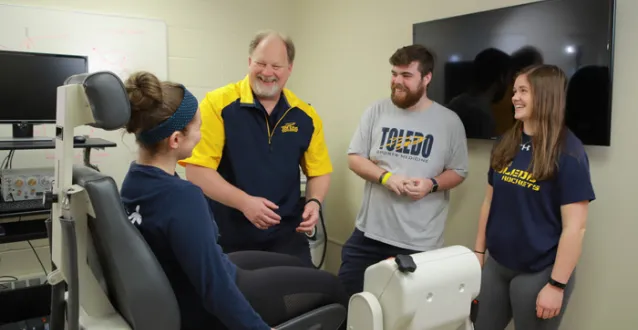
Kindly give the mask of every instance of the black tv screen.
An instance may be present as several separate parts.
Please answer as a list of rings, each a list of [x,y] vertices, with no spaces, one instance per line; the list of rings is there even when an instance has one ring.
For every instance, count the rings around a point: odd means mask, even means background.
[[[65,80],[72,75],[88,72],[88,60],[87,56],[28,52],[6,51],[0,50],[0,123],[56,123],[57,87],[64,85]]]
[[[511,99],[515,73],[532,64],[553,64],[562,68],[568,76],[566,110],[565,117],[567,126],[587,145],[610,146],[614,15],[615,11],[615,0],[548,0],[415,24],[413,28],[413,42],[425,46],[434,52],[436,61],[432,80],[427,93],[431,99],[446,106],[457,113],[463,121],[468,139],[494,139],[511,127],[515,121],[513,116],[514,110]]]

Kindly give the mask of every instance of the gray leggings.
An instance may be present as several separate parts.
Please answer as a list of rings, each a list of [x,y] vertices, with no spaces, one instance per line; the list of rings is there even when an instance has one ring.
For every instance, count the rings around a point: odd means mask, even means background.
[[[573,290],[574,280],[573,275],[565,289],[561,311],[558,315],[550,319],[541,319],[536,316],[536,303],[538,294],[547,283],[552,271],[552,266],[537,273],[522,273],[508,269],[498,263],[493,259],[487,256],[482,272],[481,288],[478,298],[478,312],[474,330],[504,330],[513,317],[515,330],[558,330],[569,299]]]

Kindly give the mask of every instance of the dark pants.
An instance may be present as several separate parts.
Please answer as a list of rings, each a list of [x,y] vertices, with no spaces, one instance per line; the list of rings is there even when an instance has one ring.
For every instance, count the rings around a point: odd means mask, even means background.
[[[370,266],[386,259],[390,257],[394,257],[399,254],[412,254],[420,252],[401,248],[390,245],[365,237],[363,232],[355,228],[354,232],[342,248],[342,261],[338,276],[345,288],[349,296],[363,291],[365,270]]]
[[[337,277],[325,271],[308,268],[299,258],[287,255],[257,251],[243,251],[229,254],[229,259],[238,266],[237,281],[237,286],[247,299],[255,310],[267,324],[273,327],[317,308],[334,303],[339,303],[347,308],[348,298]]]
[[[573,289],[574,281],[572,276],[564,292],[560,314],[553,318],[549,319],[538,318],[536,312],[536,303],[538,295],[547,283],[552,271],[552,267],[536,273],[523,273],[511,270],[499,264],[493,258],[487,257],[482,273],[481,290],[478,299],[478,312],[474,330],[504,330],[513,317],[516,330],[554,330],[558,329]]]
[[[269,242],[252,244],[237,245],[227,244],[221,244],[223,250],[226,254],[241,251],[260,251],[277,253],[289,255],[296,257],[307,267],[314,267],[312,261],[308,239],[304,233],[294,233],[289,236],[283,236],[280,238]]]

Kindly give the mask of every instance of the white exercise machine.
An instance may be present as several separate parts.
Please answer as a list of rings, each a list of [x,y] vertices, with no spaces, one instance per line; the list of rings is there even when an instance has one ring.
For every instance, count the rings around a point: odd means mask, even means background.
[[[130,223],[121,202],[118,187],[112,178],[88,166],[73,164],[74,127],[86,125],[105,130],[118,130],[124,126],[130,117],[130,107],[126,91],[121,80],[110,71],[71,76],[57,91],[55,182],[53,192],[45,195],[45,203],[52,205],[52,217],[48,222],[53,270],[47,278],[52,288],[51,330],[100,330],[104,329],[115,330],[176,330],[180,329],[180,313],[174,293],[160,265],[136,228]],[[470,313],[480,287],[480,266],[472,251],[463,247],[456,246],[410,256],[402,256],[373,265],[365,272],[365,291],[352,297],[348,311],[338,304],[323,306],[276,327],[281,330],[335,330],[343,327],[347,317],[347,328],[354,330],[386,330],[395,329],[444,330],[471,329]]]
[[[401,255],[370,266],[365,272],[363,292],[356,294],[350,299],[347,324],[349,330],[473,330],[471,316],[476,312],[477,304],[474,299],[478,296],[481,279],[481,267],[473,251],[461,246],[451,246],[432,251],[408,255]]]

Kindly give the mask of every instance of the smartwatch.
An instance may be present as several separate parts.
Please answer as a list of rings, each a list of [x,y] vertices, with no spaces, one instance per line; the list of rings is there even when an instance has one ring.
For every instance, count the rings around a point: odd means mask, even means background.
[[[433,193],[431,192],[436,192],[438,190],[439,186],[437,181],[433,178],[429,179],[432,181],[433,185],[430,192]]]
[[[561,289],[565,289],[567,284],[561,283],[555,280],[550,277],[548,283],[553,286]]]

